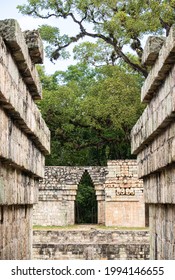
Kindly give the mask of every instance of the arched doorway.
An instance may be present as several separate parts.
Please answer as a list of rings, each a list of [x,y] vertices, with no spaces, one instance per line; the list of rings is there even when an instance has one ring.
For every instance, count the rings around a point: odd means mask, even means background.
[[[75,202],[75,223],[78,224],[97,224],[98,219],[97,208],[97,203],[95,190],[94,185],[89,174],[87,170],[85,170],[85,171],[78,186],[77,194]]]

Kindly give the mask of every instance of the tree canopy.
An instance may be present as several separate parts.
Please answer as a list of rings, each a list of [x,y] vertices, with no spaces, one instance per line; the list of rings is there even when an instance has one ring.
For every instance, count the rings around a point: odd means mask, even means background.
[[[74,24],[78,27],[77,32],[75,36],[69,36],[66,34],[61,35],[58,26],[43,25],[40,29],[43,38],[48,44],[48,53],[51,59],[55,60],[59,58],[59,56],[67,57],[66,49],[71,44],[77,42],[82,38],[89,37],[102,40],[106,45],[110,46],[110,57],[113,62],[119,58],[128,64],[136,71],[147,77],[147,69],[140,64],[140,60],[143,50],[141,44],[141,39],[145,34],[158,33],[164,32],[167,35],[171,26],[174,22],[175,18],[175,0],[147,0],[128,0],[130,1],[123,0],[119,1],[113,0],[46,0],[28,0],[28,4],[24,5],[18,6],[19,10],[24,14],[45,19],[53,18],[66,20],[70,18]],[[125,46],[130,46],[139,59],[133,61],[133,57],[128,55],[125,50]]]
[[[51,131],[52,145],[52,153],[47,160],[47,164],[64,165],[101,165],[106,164],[107,159],[113,159],[130,158],[130,130],[140,115],[143,107],[140,103],[140,90],[142,79],[139,74],[127,71],[121,66],[111,66],[107,65],[99,68],[94,68],[90,67],[86,64],[79,64],[70,66],[66,72],[57,71],[54,75],[47,76],[41,67],[40,74],[43,85],[44,93],[44,98],[39,104],[42,113]]]

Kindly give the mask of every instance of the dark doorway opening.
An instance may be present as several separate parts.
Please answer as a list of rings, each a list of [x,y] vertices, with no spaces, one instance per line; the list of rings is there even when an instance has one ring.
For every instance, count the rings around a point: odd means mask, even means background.
[[[75,223],[78,224],[97,224],[97,219],[98,221],[97,214],[97,203],[94,185],[88,172],[85,169],[85,171],[78,186],[78,189],[75,204]]]

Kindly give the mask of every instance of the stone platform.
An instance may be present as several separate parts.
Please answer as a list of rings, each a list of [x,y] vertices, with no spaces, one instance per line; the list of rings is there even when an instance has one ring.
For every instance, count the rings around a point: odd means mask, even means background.
[[[72,228],[73,229],[67,228],[50,230],[46,229],[36,230],[33,231],[33,259],[44,260],[114,260],[119,260],[123,259],[128,260],[149,260],[149,230],[132,230],[106,229],[99,228],[98,226],[91,225],[83,226],[79,225]]]

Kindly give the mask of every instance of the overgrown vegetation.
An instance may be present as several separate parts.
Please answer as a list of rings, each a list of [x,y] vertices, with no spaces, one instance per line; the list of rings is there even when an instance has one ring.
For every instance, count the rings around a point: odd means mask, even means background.
[[[130,149],[130,132],[132,127],[142,112],[143,107],[140,103],[140,90],[142,79],[138,74],[128,71],[122,66],[105,66],[98,68],[92,68],[85,64],[76,64],[78,65],[68,67],[68,70],[64,72],[57,72],[53,75],[49,76],[45,74],[42,68],[39,69],[44,91],[44,99],[38,104],[45,120],[51,131],[51,146],[52,150],[51,154],[47,159],[46,164],[51,165],[105,165],[108,159],[114,159],[131,158]]]
[[[78,186],[78,190],[76,199],[75,204],[75,223],[78,224],[97,224],[97,204],[94,186],[89,175],[87,171],[86,170]]]

